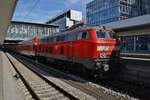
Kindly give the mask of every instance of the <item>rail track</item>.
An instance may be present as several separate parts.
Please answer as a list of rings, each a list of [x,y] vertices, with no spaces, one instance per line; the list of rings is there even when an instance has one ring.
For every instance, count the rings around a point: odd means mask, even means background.
[[[35,63],[35,61],[27,58],[20,55],[15,55],[20,61],[24,63],[28,63],[28,65],[31,65],[37,67],[42,70],[52,75],[53,76],[58,78],[68,84],[76,88],[93,97],[97,99],[98,100],[121,100],[119,99],[124,100],[126,100],[131,99],[129,100],[134,100],[134,98],[129,96],[126,94],[124,94],[111,90],[109,86],[105,85],[102,85],[102,88],[100,85],[100,87],[94,84],[93,86],[93,83],[87,80],[81,79],[83,78],[79,79],[80,78],[73,75],[64,73],[54,69],[49,66],[47,66],[43,64],[39,63]],[[109,87],[109,88],[105,88],[105,86],[108,87]],[[92,85],[90,84],[92,83]],[[99,84],[101,85],[101,83]]]
[[[32,98],[29,99],[42,100],[78,100],[81,98],[76,97],[63,89],[55,84],[55,82],[50,81],[45,78],[44,77],[33,70],[29,68],[10,55],[11,54],[6,53],[6,55],[14,68],[18,74],[16,77],[21,78],[21,79],[25,85],[27,89],[32,97]],[[89,99],[91,99],[90,97]]]

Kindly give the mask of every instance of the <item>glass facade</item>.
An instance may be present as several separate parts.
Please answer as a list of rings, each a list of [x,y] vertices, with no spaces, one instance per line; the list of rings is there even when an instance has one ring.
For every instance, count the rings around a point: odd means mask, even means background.
[[[121,36],[121,42],[122,40],[121,47],[121,51],[124,52],[150,52],[150,35],[136,35],[134,36]]]
[[[58,26],[55,26],[43,24],[30,23],[22,22],[13,22],[15,23],[11,22],[13,23],[9,26],[5,40],[24,40],[32,38],[33,38],[37,33],[39,37],[47,36],[53,34],[57,32],[59,32]]]
[[[118,0],[95,0],[87,4],[87,9],[86,7],[87,11],[87,24],[90,25],[97,25],[110,22],[113,21],[117,21],[118,19],[119,14],[118,9]]]
[[[149,14],[150,14],[150,0],[142,0],[141,3],[142,8],[141,6],[142,11],[142,15]]]
[[[103,24],[116,21],[126,19],[128,18],[137,16],[142,15],[142,12],[143,10],[143,13],[145,10],[145,13],[144,13],[143,14],[147,14],[150,12],[150,7],[149,9],[150,5],[150,0],[93,0],[93,1],[87,4],[86,9],[87,25],[92,26]]]

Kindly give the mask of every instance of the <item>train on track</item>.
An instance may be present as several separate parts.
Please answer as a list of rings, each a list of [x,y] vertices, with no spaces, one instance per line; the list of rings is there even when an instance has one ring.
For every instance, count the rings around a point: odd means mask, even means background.
[[[54,62],[58,64],[61,64],[60,69],[62,68],[68,70],[86,74],[94,76],[96,78],[103,79],[112,77],[115,75],[119,68],[120,60],[120,42],[116,34],[113,30],[109,29],[107,29],[104,27],[96,26],[98,27],[83,27],[72,30],[69,30],[65,32],[57,33],[53,35],[40,38],[37,36],[33,39],[23,41],[14,46],[13,45],[13,50],[18,53],[30,56],[34,56],[39,60],[43,60],[47,62]]]

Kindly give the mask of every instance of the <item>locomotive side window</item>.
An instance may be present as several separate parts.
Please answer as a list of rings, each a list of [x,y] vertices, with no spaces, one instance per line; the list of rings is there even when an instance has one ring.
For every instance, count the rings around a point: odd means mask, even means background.
[[[62,35],[61,37],[61,41],[64,41],[65,39],[65,35]]]
[[[56,42],[56,37],[52,37],[52,42]]]
[[[49,42],[47,43],[53,42],[57,42],[70,41],[78,40],[85,39],[89,38],[89,36],[88,32],[81,32],[79,33],[75,33],[69,34],[71,33],[67,34],[66,34],[54,36],[51,37],[50,35],[50,37],[41,39],[41,43],[45,43]]]
[[[88,32],[83,32],[82,35],[82,39],[86,39],[90,36],[88,36]]]
[[[64,41],[68,41],[68,34],[65,34],[64,39]]]
[[[78,33],[77,40],[81,40],[82,38],[82,33]]]
[[[77,39],[78,40],[84,39],[88,39],[89,37],[89,36],[88,32],[81,32],[83,33],[79,33]]]
[[[64,37],[65,39],[64,35],[60,35],[62,36],[57,36],[57,41],[64,41]]]
[[[72,34],[68,34],[67,33],[68,37],[67,41],[71,41],[74,40],[73,37],[73,35]]]
[[[77,40],[77,38],[78,34],[75,33],[71,36],[73,36],[73,40]]]
[[[48,42],[52,42],[53,41],[53,37],[49,37],[48,40]]]
[[[79,34],[74,33],[72,34],[65,34],[64,41],[72,41],[77,39],[77,35]]]
[[[60,41],[60,36],[57,36],[56,39],[57,42]]]

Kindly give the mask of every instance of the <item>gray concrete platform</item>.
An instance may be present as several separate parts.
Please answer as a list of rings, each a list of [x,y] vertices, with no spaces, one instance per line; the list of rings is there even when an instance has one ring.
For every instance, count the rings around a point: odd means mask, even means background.
[[[12,67],[9,61],[6,56],[3,52],[4,51],[0,51],[0,100],[21,100],[20,94],[19,93],[16,89],[16,81],[11,72],[10,66],[11,67]]]
[[[2,52],[0,50],[0,100],[3,100],[3,72],[2,59],[3,59],[2,56]]]
[[[120,53],[121,57],[128,57],[139,58],[143,59],[141,58],[146,58],[150,59],[150,53],[121,53],[121,55]]]

